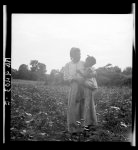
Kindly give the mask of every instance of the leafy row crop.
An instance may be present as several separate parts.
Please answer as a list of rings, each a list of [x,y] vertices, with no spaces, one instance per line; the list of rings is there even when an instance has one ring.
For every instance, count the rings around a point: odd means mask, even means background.
[[[126,87],[120,88],[116,87],[110,88],[104,87],[100,87],[95,94],[95,105],[97,113],[99,126],[95,127],[91,127],[90,129],[86,129],[76,135],[72,136],[67,132],[66,118],[67,106],[67,99],[69,88],[68,86],[45,86],[42,84],[35,84],[25,83],[25,85],[23,81],[20,81],[12,83],[11,104],[11,140],[18,140],[25,141],[23,140],[32,141],[129,141],[127,136],[131,129],[132,119],[131,121],[132,115],[131,109],[132,103],[132,90]],[[78,128],[84,128],[79,123]]]

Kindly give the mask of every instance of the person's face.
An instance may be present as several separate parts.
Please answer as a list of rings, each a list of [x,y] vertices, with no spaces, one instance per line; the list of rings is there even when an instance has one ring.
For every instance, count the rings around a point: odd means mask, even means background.
[[[85,67],[92,67],[93,63],[92,61],[86,61],[85,63]]]
[[[75,62],[75,63],[79,61],[81,57],[81,55],[79,51],[75,51],[73,56],[73,60],[72,58],[73,62]]]

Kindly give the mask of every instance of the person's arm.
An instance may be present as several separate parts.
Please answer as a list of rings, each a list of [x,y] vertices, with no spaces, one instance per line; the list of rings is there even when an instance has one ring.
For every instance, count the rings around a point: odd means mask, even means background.
[[[87,78],[91,78],[94,77],[94,79],[97,75],[96,71],[93,69],[89,68],[87,71]]]
[[[67,63],[64,68],[63,77],[64,81],[66,81],[70,83],[72,80],[72,76],[70,76],[69,69],[69,64]]]
[[[76,70],[76,74],[77,72],[80,76],[81,77],[76,76],[72,77],[71,83],[72,82],[77,82],[79,84],[84,84],[85,79],[85,75],[79,70]]]
[[[85,74],[83,74],[80,70],[76,70],[76,71],[81,77],[85,78]]]
[[[69,68],[69,64],[67,63],[64,68],[63,74],[63,78],[65,82],[66,81],[70,83],[73,82],[80,82],[80,79],[75,76],[70,75]]]

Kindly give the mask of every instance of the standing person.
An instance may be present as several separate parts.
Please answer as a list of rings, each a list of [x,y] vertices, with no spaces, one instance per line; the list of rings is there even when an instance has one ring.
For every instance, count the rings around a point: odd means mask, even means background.
[[[94,95],[95,91],[98,87],[97,82],[95,76],[96,78],[96,72],[93,67],[96,63],[96,59],[92,56],[88,56],[86,59],[85,63],[84,64],[84,71],[82,72],[81,70],[77,70],[77,74],[78,72],[85,80],[84,79],[83,83],[84,81],[83,86],[87,87],[85,89],[85,93],[86,97],[85,98],[84,115],[83,118],[84,116],[84,124],[87,126],[93,125],[97,125],[97,120],[95,108],[94,99]]]
[[[67,122],[68,130],[70,133],[74,133],[78,132],[77,125],[76,121],[80,121],[82,117],[82,113],[80,109],[84,99],[84,88],[79,86],[78,82],[82,80],[83,78],[78,74],[77,74],[76,70],[83,70],[84,64],[84,62],[82,61],[80,61],[80,49],[78,48],[73,47],[70,51],[70,55],[71,61],[65,65],[64,70],[64,80],[69,82],[70,84],[70,88],[68,97],[68,101],[67,118]],[[81,92],[81,97],[80,95]]]
[[[68,81],[70,84],[70,88],[68,97],[68,101],[67,120],[68,132],[73,133],[79,132],[79,130],[77,127],[77,122],[75,121],[81,121],[81,119],[84,119],[85,125],[97,124],[96,123],[97,121],[96,116],[95,107],[94,107],[92,90],[89,89],[84,86],[80,86],[84,84],[84,78],[76,72],[79,70],[83,71],[84,69],[84,62],[82,61],[80,61],[80,49],[78,48],[73,47],[72,49],[71,47],[70,54],[71,62],[67,63],[64,68],[64,80]],[[88,106],[89,105],[91,106]]]

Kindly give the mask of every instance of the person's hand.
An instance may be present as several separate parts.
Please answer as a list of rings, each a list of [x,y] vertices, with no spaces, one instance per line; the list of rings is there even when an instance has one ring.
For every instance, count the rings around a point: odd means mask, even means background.
[[[87,72],[87,76],[88,78],[95,77],[97,76],[95,75],[97,75],[95,70],[93,70],[89,69]]]

